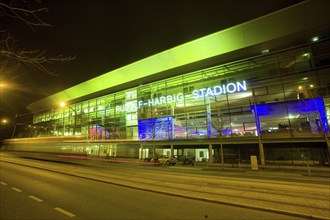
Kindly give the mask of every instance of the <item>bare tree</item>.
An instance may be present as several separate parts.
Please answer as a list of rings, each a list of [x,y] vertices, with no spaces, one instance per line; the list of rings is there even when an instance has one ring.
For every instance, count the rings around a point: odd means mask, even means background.
[[[4,28],[0,27],[0,56],[7,59],[11,59],[34,67],[40,70],[44,73],[52,75],[57,75],[54,71],[49,70],[46,66],[46,64],[50,64],[56,62],[68,62],[74,60],[76,56],[65,56],[61,55],[53,56],[46,56],[46,50],[37,49],[35,50],[30,50],[17,46],[17,40],[11,35],[9,31]],[[0,18],[6,17],[11,19],[15,19],[19,22],[22,22],[29,27],[34,32],[36,27],[51,27],[51,25],[41,19],[40,14],[48,11],[47,7],[41,7],[41,1],[37,0],[32,1],[26,0],[9,0],[6,2],[0,2]]]

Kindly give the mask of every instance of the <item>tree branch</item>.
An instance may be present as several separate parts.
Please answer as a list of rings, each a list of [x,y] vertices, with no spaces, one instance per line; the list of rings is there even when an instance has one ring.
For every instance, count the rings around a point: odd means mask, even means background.
[[[48,9],[44,7],[36,8],[32,8],[32,6],[27,4],[26,2],[21,3],[17,1],[12,1],[8,3],[6,3],[0,2],[0,17],[8,17],[20,20],[21,21],[32,28],[34,26],[40,26],[44,27],[51,26],[51,25],[43,21],[38,15],[39,13],[43,13],[48,12]],[[34,2],[39,2],[40,4],[39,0]]]
[[[73,56],[66,57],[62,55],[54,56],[50,57],[46,56],[46,50],[35,50],[17,49],[15,39],[5,30],[0,30],[0,57],[4,57],[8,59],[12,59],[17,61],[34,67],[38,69],[47,74],[56,76],[55,72],[50,71],[46,66],[47,64],[51,64],[55,62],[67,62],[77,59]],[[37,26],[44,27],[50,27],[51,25],[43,21],[39,16],[40,13],[48,12],[48,9],[44,7],[37,7],[42,2],[38,0],[31,1],[27,0],[7,0],[7,2],[0,1],[0,17],[7,17],[11,18],[16,19],[24,23],[32,29]]]
[[[50,57],[48,57],[44,54],[46,54],[46,50],[33,50],[19,49],[15,49],[15,39],[9,35],[8,35],[5,40],[3,44],[5,46],[0,48],[0,56],[16,60],[20,62],[34,67],[38,69],[47,74],[51,75],[56,76],[56,73],[51,71],[47,69],[46,64],[51,64],[55,62],[67,62],[75,60],[76,56],[72,56],[66,57],[61,55]]]

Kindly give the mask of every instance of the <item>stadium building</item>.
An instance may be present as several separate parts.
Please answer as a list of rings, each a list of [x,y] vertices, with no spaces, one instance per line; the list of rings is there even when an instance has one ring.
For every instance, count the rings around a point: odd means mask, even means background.
[[[89,155],[102,157],[107,155],[120,157],[145,158],[156,153],[167,155],[194,157],[196,161],[202,161],[232,163],[250,163],[250,155],[256,155],[261,165],[270,164],[301,164],[307,161],[315,165],[329,164],[330,67],[330,1],[312,1],[303,2],[181,45],[114,70],[50,96],[32,103],[28,107],[34,114],[33,124],[36,128],[33,137],[64,136],[82,136],[85,140],[80,143]],[[63,107],[59,107],[60,102],[68,103]]]

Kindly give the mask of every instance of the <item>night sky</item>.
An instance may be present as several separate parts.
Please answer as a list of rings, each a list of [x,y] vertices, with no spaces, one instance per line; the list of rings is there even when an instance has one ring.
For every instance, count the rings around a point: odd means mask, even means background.
[[[52,27],[37,28],[33,30],[17,20],[0,17],[0,27],[8,29],[17,40],[17,46],[31,50],[38,49],[46,49],[48,57],[61,54],[65,56],[76,56],[76,60],[68,63],[53,63],[47,65],[48,69],[56,72],[57,76],[51,76],[31,67],[16,62],[8,61],[5,66],[3,57],[0,57],[1,71],[1,80],[11,84],[11,88],[2,89],[1,96],[1,116],[27,113],[26,106],[32,102],[60,91],[107,72],[146,57],[198,38],[271,12],[289,5],[299,2],[299,0],[235,0],[229,1],[213,0],[74,0],[44,0],[41,5],[48,8],[50,12],[41,14],[43,20],[53,25]]]

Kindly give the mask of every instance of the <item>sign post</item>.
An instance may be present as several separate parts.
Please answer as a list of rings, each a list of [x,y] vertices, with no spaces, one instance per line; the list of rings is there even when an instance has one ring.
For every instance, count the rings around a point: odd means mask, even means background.
[[[251,154],[250,158],[251,162],[251,169],[254,170],[258,170],[258,165],[257,156],[252,156]]]

